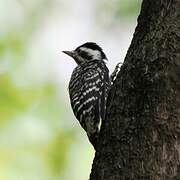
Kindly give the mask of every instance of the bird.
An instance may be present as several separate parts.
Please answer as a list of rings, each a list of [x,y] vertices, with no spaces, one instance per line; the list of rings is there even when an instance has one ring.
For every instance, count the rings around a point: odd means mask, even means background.
[[[73,112],[76,118],[79,122],[81,126],[86,132],[90,142],[93,146],[95,150],[96,149],[98,142],[102,121],[106,120],[105,119],[106,109],[106,104],[111,82],[110,83],[109,71],[106,65],[107,58],[103,50],[100,46],[93,42],[87,42],[77,47],[75,50],[69,51],[61,51],[74,59],[77,65],[73,71],[70,80],[68,88],[69,92],[70,101]]]

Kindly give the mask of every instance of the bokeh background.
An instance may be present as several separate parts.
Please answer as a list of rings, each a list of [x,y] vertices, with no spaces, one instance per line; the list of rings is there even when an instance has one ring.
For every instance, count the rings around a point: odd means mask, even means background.
[[[73,60],[61,52],[63,50],[71,50],[88,41],[93,41],[102,46],[109,60],[107,64],[111,72],[116,64],[123,61],[132,38],[140,8],[141,0],[75,0],[0,0],[0,180],[87,180],[89,176],[94,155],[94,151],[87,139],[85,132],[80,128],[79,124],[74,117],[70,106],[68,92],[68,83],[73,69],[76,65]]]

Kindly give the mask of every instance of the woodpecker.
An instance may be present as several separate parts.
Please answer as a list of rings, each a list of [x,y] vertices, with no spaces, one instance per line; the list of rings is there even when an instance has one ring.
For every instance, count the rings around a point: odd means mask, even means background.
[[[91,143],[94,147],[96,149],[98,139],[101,126],[101,122],[105,119],[106,107],[106,102],[111,82],[110,83],[109,72],[105,62],[108,59],[100,46],[93,42],[88,42],[78,47],[72,51],[62,51],[66,54],[73,58],[77,64],[76,68],[73,71],[69,84],[69,95],[72,109],[75,116],[84,130],[85,130],[89,139]]]

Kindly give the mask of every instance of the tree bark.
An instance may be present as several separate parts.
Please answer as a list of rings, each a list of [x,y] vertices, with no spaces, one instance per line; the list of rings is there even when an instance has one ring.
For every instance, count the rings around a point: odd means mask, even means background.
[[[95,156],[90,177],[90,180],[180,180],[180,0],[144,0],[142,4],[141,12],[138,18],[138,24],[135,31],[133,39],[124,62],[114,84],[111,89],[108,100],[106,120],[103,122],[99,142]]]

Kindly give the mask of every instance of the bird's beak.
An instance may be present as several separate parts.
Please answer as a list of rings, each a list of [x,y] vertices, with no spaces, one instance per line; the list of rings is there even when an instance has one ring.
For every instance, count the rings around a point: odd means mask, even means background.
[[[74,51],[61,51],[64,53],[68,55],[73,58],[74,54]]]

